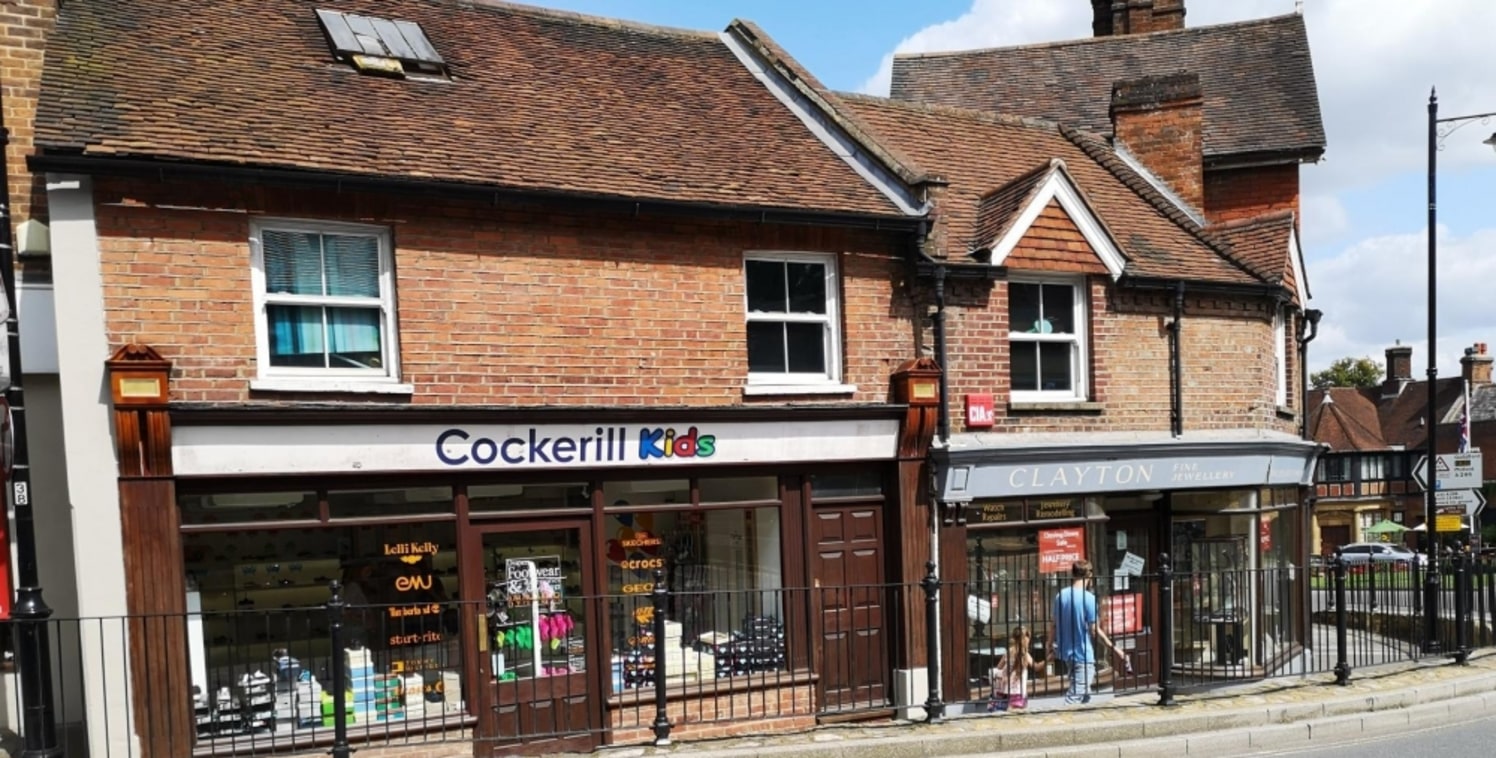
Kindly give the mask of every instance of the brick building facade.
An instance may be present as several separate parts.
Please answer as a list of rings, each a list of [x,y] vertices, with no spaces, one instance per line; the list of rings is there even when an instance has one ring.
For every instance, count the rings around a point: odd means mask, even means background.
[[[1041,585],[1039,544],[1054,530],[1078,529],[1105,573],[1126,553],[1144,560],[1206,544],[1234,545],[1253,570],[1292,570],[1304,554],[1302,494],[1315,449],[1296,439],[1307,283],[1280,186],[1250,189],[1200,141],[1202,75],[1160,79],[1135,71],[1099,106],[1130,131],[884,99],[830,92],[750,22],[703,34],[494,3],[349,1],[332,18],[297,0],[189,9],[168,0],[69,0],[48,46],[28,174],[13,162],[12,191],[41,186],[56,279],[59,385],[74,563],[90,577],[73,610],[78,616],[167,614],[190,623],[83,656],[83,684],[126,679],[176,707],[132,709],[129,730],[108,729],[109,698],[89,693],[87,734],[97,754],[241,749],[216,695],[273,652],[341,665],[316,635],[267,639],[223,619],[323,604],[327,578],[412,580],[390,556],[421,545],[413,560],[462,612],[417,632],[442,638],[419,674],[452,686],[404,719],[473,740],[478,753],[647,740],[629,664],[649,565],[667,569],[671,591],[715,595],[705,606],[670,608],[675,631],[699,642],[775,621],[785,626],[777,667],[669,683],[679,736],[807,726],[820,718],[908,715],[925,700],[926,635],[941,635],[946,702],[965,703],[997,625],[968,628],[965,597],[948,596],[939,629],[925,629],[918,598],[871,603],[846,587],[914,585],[938,557],[942,578],[997,599],[985,583],[1000,569]],[[563,656],[531,670],[490,654],[517,612],[492,594],[546,569],[577,628]],[[431,51],[346,49],[344,33],[374,18],[415,23]],[[1261,655],[1222,631],[1191,666],[1228,665],[1249,676],[1283,665],[1291,645]],[[380,678],[409,672],[404,623],[395,635],[366,629]],[[1302,618],[1287,610],[1247,632],[1302,644]],[[299,731],[252,721],[232,722],[278,750],[301,746]],[[165,372],[160,397],[132,396],[151,371]],[[1134,636],[1141,662],[1167,642]],[[232,43],[236,34],[261,40],[253,54]],[[205,16],[220,33],[193,36]],[[1184,5],[1156,3],[1161,19]]]

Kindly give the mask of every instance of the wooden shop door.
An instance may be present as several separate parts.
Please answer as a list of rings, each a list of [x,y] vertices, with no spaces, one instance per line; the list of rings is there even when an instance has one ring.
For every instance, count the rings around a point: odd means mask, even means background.
[[[581,522],[479,525],[469,533],[469,553],[481,566],[483,596],[476,599],[478,635],[477,680],[479,686],[477,756],[589,751],[600,745],[603,732],[602,693],[589,693],[590,672],[606,665],[606,657],[597,655],[597,607],[588,601],[586,578],[593,574],[590,524]]]
[[[898,593],[885,586],[881,505],[814,508],[812,522],[815,633],[820,641],[819,662],[820,711],[824,714],[855,710],[888,706],[891,691],[886,606],[899,601]]]

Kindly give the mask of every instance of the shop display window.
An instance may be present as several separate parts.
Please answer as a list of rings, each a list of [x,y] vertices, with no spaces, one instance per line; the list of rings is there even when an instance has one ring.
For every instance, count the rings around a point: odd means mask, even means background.
[[[1297,493],[1291,486],[1259,489],[1175,493],[1171,541],[1178,583],[1175,594],[1176,660],[1187,665],[1208,666],[1255,674],[1286,658],[1294,641],[1302,635],[1297,629],[1292,590],[1297,571],[1294,523],[1297,516]]]
[[[314,521],[320,519],[320,503],[316,492],[286,491],[282,492],[249,492],[184,495],[179,498],[181,523],[191,525],[264,522],[277,521]]]
[[[354,728],[462,713],[457,607],[449,602],[458,596],[455,524],[450,520],[423,520],[419,506],[411,518],[394,523],[305,526],[291,520],[286,528],[249,528],[237,517],[234,528],[215,531],[199,528],[184,530],[182,544],[188,591],[188,657],[198,734],[206,739],[250,733],[292,733],[330,723],[330,683],[334,667],[346,668]],[[343,498],[353,508],[358,500],[381,507],[387,503],[450,503],[450,491],[394,490],[333,493],[328,499]],[[333,579],[342,583],[345,603],[342,650],[333,650],[328,603]],[[234,503],[232,496],[186,495],[180,499],[184,514],[212,499]],[[317,497],[305,497],[294,508],[317,502]]]
[[[586,630],[589,619],[583,596],[582,549],[578,529],[554,529],[541,531],[487,532],[482,535],[482,558],[485,583],[487,617],[484,628],[489,638],[487,646],[492,677],[500,683],[582,673],[586,668]]]
[[[393,489],[334,490],[327,493],[329,516],[334,519],[359,518],[453,513],[454,509],[452,488],[443,486],[436,487]]]
[[[585,509],[590,507],[589,486],[582,482],[563,483],[515,484],[470,484],[466,489],[470,511],[476,513],[527,510],[556,511],[567,509]]]
[[[614,504],[606,513],[604,540],[614,691],[654,684],[653,604],[650,593],[661,576],[671,590],[666,623],[667,673],[673,683],[685,684],[786,668],[780,514],[777,507],[721,507],[660,511],[634,510],[637,501],[689,502],[690,489],[666,490],[662,482],[608,484],[606,494]],[[702,502],[763,501],[777,496],[777,478],[705,479],[697,484]]]
[[[1058,592],[1071,583],[1070,566],[1079,556],[1103,567],[1103,524],[1097,522],[976,530],[969,532],[967,549],[969,588],[967,600],[968,649],[972,659],[969,670],[979,685],[985,686],[987,672],[1004,653],[1011,632],[1020,625],[1029,631],[1035,660],[1045,660],[1053,601]],[[1093,589],[1100,601],[1108,592],[1101,577]]]

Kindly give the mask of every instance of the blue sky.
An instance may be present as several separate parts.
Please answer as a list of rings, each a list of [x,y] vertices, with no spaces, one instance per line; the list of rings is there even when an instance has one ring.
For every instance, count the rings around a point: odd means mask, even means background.
[[[1302,229],[1314,306],[1326,312],[1320,336],[1311,350],[1311,370],[1342,356],[1369,356],[1379,361],[1395,341],[1414,346],[1415,377],[1423,378],[1426,359],[1426,104],[1430,86],[1439,86],[1442,117],[1496,111],[1496,83],[1490,51],[1491,30],[1496,28],[1496,3],[1491,0],[1303,0],[1329,145],[1323,162],[1303,167]],[[532,4],[669,26],[720,31],[735,17],[753,20],[830,88],[886,95],[888,62],[894,52],[923,52],[1046,42],[1090,36],[1090,0],[634,0],[535,0]],[[1449,136],[1439,156],[1439,337],[1436,353],[1441,377],[1459,373],[1458,356],[1475,341],[1496,344],[1496,154],[1481,142],[1496,131],[1494,121],[1470,123]],[[1297,0],[1187,0],[1187,26],[1199,26],[1296,12]]]

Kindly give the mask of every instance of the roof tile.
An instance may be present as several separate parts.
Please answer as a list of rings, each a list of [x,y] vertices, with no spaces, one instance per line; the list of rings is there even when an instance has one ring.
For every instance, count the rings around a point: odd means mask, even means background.
[[[360,74],[333,57],[314,12],[316,3],[305,0],[255,0],[185,3],[178,0],[71,0],[62,7],[44,73],[37,123],[37,144],[49,152],[238,164],[392,177],[417,177],[489,187],[722,205],[896,215],[898,208],[818,139],[747,70],[717,34],[668,29],[482,0],[339,0],[337,10],[418,22],[451,69],[451,80],[398,79]]]
[[[891,93],[897,99],[1053,119],[1110,135],[1110,90],[1115,81],[1187,70],[1200,74],[1204,97],[1204,154],[1208,157],[1287,151],[1317,160],[1326,143],[1306,28],[1301,15],[1287,15],[1264,19],[1145,34],[1101,37],[1018,47],[894,56]]]
[[[925,106],[888,99],[842,93],[840,97],[883,142],[894,145],[924,169],[942,177],[949,185],[942,195],[935,223],[944,227],[937,236],[964,244],[989,224],[1002,225],[1006,208],[1019,200],[1005,196],[1004,187],[1019,196],[1037,170],[1041,175],[1058,159],[1128,259],[1128,275],[1235,284],[1263,284],[1262,280],[1226,257],[1182,211],[1156,196],[1157,192],[1111,152],[1104,139],[1048,122],[939,106]],[[953,249],[946,254],[953,257],[969,251]]]

